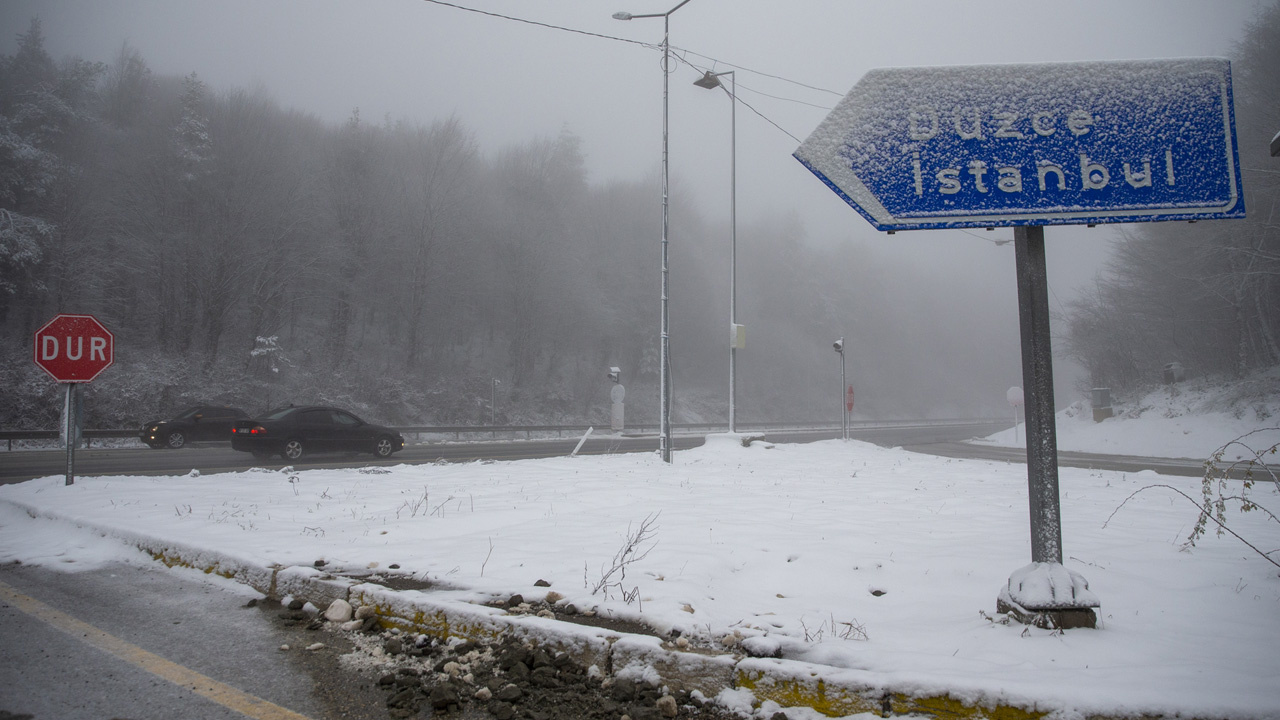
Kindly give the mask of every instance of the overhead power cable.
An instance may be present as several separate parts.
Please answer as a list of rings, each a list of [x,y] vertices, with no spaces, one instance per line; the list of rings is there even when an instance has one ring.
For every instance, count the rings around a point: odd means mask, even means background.
[[[527,19],[469,7],[441,0],[422,0],[426,2],[478,14],[531,25],[598,38],[639,45],[644,47],[653,48],[660,47],[654,44],[620,37],[601,34]]]
[[[686,49],[680,49],[681,51],[710,61],[718,65],[724,65],[735,69],[778,80],[802,87],[808,89],[826,93],[842,98],[846,94],[810,85],[779,76],[727,62]],[[778,99],[789,100],[786,98],[776,98]],[[678,49],[673,46],[673,50]]]
[[[478,9],[443,0],[423,0],[421,1],[490,17],[586,36],[632,44],[647,48],[661,50],[661,45],[581,30],[553,24]],[[793,84],[797,86],[842,97],[841,93],[809,85],[778,76],[726,62],[692,51],[671,46],[672,54],[679,62],[683,62],[698,72],[707,72],[683,57],[680,53],[685,53],[736,69]],[[800,140],[738,96],[737,101],[761,118],[797,142]],[[822,106],[793,99],[772,95],[746,87],[742,88],[773,99],[797,103],[821,109],[831,109]]]
[[[567,27],[474,8],[443,0],[422,0],[425,2],[500,19],[532,25],[544,28],[637,45],[650,49],[661,50],[661,45]],[[792,80],[787,78],[727,62],[690,50],[671,46],[672,53],[683,52],[718,64],[791,84],[808,89],[843,97],[844,94]],[[830,110],[830,108],[790,98],[770,94],[746,88],[761,95],[775,99]],[[692,67],[696,67],[687,61],[681,59]]]

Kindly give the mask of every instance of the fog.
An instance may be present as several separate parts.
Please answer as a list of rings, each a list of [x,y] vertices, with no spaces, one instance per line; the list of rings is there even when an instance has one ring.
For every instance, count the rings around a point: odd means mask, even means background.
[[[1012,230],[878,233],[790,156],[796,147],[867,70],[882,67],[1226,56],[1263,3],[1253,0],[1130,0],[1048,3],[935,0],[827,1],[693,0],[670,16],[670,41],[680,59],[669,76],[671,196],[704,217],[711,233],[727,235],[730,201],[730,106],[728,96],[692,85],[704,70],[734,71],[739,99],[736,133],[738,227],[768,226],[779,218],[798,218],[805,243],[879,270],[870,279],[851,261],[848,282],[875,282],[924,298],[909,315],[876,325],[880,332],[928,333],[931,317],[920,317],[920,307],[963,307],[987,321],[972,328],[973,356],[989,353],[1011,385],[1020,384]],[[663,13],[675,3],[644,0],[383,0],[368,2],[317,0],[178,2],[172,0],[7,0],[0,5],[0,53],[11,54],[32,16],[41,18],[49,54],[110,62],[125,43],[139,51],[156,75],[198,74],[212,89],[258,88],[280,103],[339,125],[356,111],[370,122],[458,118],[485,153],[567,131],[580,139],[590,182],[653,181],[656,214],[662,144],[661,18],[615,21],[613,12]],[[1051,228],[1046,231],[1051,309],[1060,311],[1106,262],[1110,245],[1125,225]],[[1057,358],[1058,404],[1076,399],[1082,379],[1074,365]],[[829,337],[792,339],[826,345],[847,334],[851,349],[876,345],[878,337],[857,337],[855,317],[844,327],[830,327]],[[921,371],[970,380],[941,357],[874,359],[918,365]],[[778,371],[751,357],[752,320],[748,316],[748,349],[739,354],[742,374]],[[740,302],[778,290],[739,282]],[[655,237],[653,317],[657,321],[657,242]],[[989,392],[1002,403],[1005,386],[993,381]],[[672,244],[682,241],[680,226],[672,223]],[[672,304],[673,318],[681,312],[678,289]],[[678,287],[681,268],[672,264],[673,283]],[[929,355],[924,339],[913,344]]]

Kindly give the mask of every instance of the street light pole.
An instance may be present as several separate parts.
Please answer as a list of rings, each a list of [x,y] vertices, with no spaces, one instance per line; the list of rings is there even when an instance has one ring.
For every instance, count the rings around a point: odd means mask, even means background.
[[[496,388],[500,381],[496,379],[492,379],[491,390],[491,426],[496,426]]]
[[[660,368],[660,429],[659,448],[662,460],[668,463],[672,462],[672,431],[670,419],[671,391],[669,357],[669,276],[668,253],[669,205],[669,169],[668,165],[669,137],[669,78],[670,68],[669,16],[691,1],[684,0],[665,13],[633,15],[625,12],[614,13],[612,17],[619,20],[659,17],[664,19],[663,56],[662,69],[664,74],[663,91],[663,119],[661,172],[662,176],[661,293]]]
[[[709,89],[725,88],[719,78],[725,75],[730,76],[731,86],[726,91],[731,99],[731,165],[730,282],[730,326],[731,334],[729,376],[730,393],[729,398],[729,433],[736,433],[736,351],[738,347],[738,326],[736,320],[736,77],[733,70],[717,73],[706,71],[704,77],[694,82],[697,86]]]

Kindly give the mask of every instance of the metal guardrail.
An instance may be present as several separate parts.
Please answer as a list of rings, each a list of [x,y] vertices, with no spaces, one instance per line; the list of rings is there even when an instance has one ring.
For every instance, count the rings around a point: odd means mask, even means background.
[[[525,439],[533,439],[534,433],[578,436],[586,432],[590,425],[429,426],[405,426],[393,428],[403,435],[414,435],[420,440],[423,435],[453,435],[455,440],[461,441],[463,435],[487,435],[496,440],[499,435],[514,437],[524,433]],[[1003,422],[1000,418],[953,418],[951,419],[923,420],[914,419],[849,421],[849,428],[864,427],[911,426]],[[737,423],[738,432],[824,430],[839,430],[841,426],[830,421],[804,422]],[[36,440],[59,439],[59,430],[0,430],[0,441],[6,441],[10,451],[15,440]],[[81,433],[90,448],[94,439],[114,439],[139,438],[140,428],[134,429],[86,429]],[[678,432],[727,432],[727,422],[714,423],[672,423],[673,429]],[[658,424],[630,425],[624,432],[628,434],[640,435],[659,432]]]

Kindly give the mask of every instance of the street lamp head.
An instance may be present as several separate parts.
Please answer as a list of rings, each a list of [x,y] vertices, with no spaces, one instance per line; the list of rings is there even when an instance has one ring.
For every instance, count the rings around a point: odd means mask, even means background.
[[[722,86],[722,84],[717,74],[707,70],[702,77],[694,81],[693,85],[708,89],[715,89]]]
[[[616,12],[612,15],[613,19],[626,21],[633,19],[634,16],[631,13],[623,11],[618,11],[620,12]]]
[[[842,336],[841,338],[833,343],[833,348],[836,352],[841,354],[843,353],[844,339]]]

